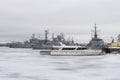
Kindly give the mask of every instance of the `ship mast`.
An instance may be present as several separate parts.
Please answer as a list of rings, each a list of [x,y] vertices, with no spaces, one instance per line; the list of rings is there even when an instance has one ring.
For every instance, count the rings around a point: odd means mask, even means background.
[[[94,32],[94,38],[97,39],[97,28],[95,23],[95,32],[94,30],[95,34]]]

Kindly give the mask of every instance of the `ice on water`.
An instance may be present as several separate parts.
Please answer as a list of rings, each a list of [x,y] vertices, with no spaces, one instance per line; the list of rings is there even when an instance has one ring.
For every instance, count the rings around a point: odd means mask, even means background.
[[[4,48],[0,48],[0,80],[120,80],[120,55],[115,55],[111,54],[100,56],[44,56],[39,54],[39,50],[25,49]]]

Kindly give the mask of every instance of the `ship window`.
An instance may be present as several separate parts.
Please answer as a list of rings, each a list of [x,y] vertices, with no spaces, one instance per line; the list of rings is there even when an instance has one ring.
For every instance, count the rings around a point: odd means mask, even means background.
[[[85,48],[77,48],[77,50],[83,50],[87,48]]]
[[[75,50],[75,48],[64,48],[61,50]]]

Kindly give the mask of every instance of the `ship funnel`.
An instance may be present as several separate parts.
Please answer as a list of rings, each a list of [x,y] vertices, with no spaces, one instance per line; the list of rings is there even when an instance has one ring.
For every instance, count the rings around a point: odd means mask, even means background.
[[[49,41],[48,40],[48,34],[49,34],[48,30],[45,30],[45,42]]]
[[[97,30],[96,23],[94,27],[95,29],[94,33],[95,31],[94,35],[94,38],[97,38]]]

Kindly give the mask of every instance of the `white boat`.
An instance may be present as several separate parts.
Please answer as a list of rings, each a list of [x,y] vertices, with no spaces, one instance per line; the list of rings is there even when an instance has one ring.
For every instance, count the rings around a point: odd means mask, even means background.
[[[41,50],[40,53],[41,55],[45,55],[58,56],[89,56],[96,55],[100,55],[105,54],[101,51],[103,50],[97,50],[87,49],[86,47],[80,46],[53,46],[51,50]]]

